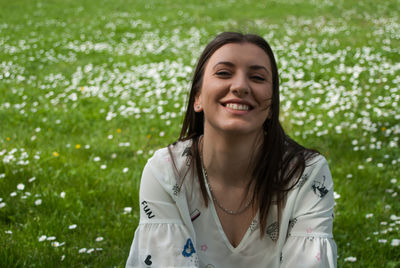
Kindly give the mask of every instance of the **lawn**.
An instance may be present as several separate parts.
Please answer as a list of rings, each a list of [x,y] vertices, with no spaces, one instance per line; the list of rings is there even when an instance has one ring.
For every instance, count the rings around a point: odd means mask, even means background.
[[[0,7],[0,267],[124,267],[138,219],[138,190],[142,168],[154,151],[176,140],[179,134],[193,68],[203,48],[217,33],[228,30],[258,33],[269,41],[277,57],[281,81],[281,120],[288,134],[303,145],[317,149],[328,159],[335,185],[335,209],[334,234],[338,249],[338,267],[400,267],[400,147],[400,1],[314,0],[236,1],[162,0],[96,0],[41,0],[2,0]]]

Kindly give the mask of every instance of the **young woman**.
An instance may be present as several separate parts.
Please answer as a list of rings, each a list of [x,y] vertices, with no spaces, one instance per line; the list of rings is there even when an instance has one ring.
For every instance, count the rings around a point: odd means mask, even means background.
[[[178,141],[164,149],[158,150],[145,166],[142,177],[140,191],[140,222],[136,231],[126,267],[199,267],[203,268],[266,267],[336,267],[336,247],[332,234],[333,209],[334,205],[332,179],[326,160],[315,151],[304,148],[286,135],[279,122],[279,84],[278,71],[272,50],[264,39],[256,35],[226,32],[217,36],[203,51],[195,71],[186,114]]]

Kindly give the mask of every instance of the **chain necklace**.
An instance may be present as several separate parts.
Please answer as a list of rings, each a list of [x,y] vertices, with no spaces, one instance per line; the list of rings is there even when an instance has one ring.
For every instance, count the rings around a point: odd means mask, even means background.
[[[223,207],[216,198],[214,194],[208,178],[207,172],[203,164],[203,160],[201,156],[200,158],[201,160],[202,170],[204,174],[208,187],[210,191],[211,196],[213,200],[221,210],[230,215],[237,215],[242,213],[247,210],[252,203],[253,201],[253,197],[251,198],[243,208],[236,211],[230,210]]]

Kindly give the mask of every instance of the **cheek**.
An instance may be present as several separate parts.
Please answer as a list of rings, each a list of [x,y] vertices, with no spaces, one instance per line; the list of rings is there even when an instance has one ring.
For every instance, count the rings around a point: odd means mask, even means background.
[[[271,88],[265,89],[267,88],[262,88],[256,92],[258,93],[256,97],[259,103],[262,107],[268,107],[271,105],[272,101],[272,90]]]

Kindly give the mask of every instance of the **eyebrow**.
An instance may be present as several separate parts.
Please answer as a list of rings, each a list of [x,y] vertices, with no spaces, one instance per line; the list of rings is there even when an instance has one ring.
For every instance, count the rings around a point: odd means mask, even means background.
[[[261,65],[251,65],[249,68],[252,70],[258,70],[262,69],[266,71],[269,75],[271,73],[267,68]],[[213,68],[214,69],[219,65],[226,65],[232,67],[236,66],[231,62],[227,61],[222,61],[217,63],[216,63]]]

